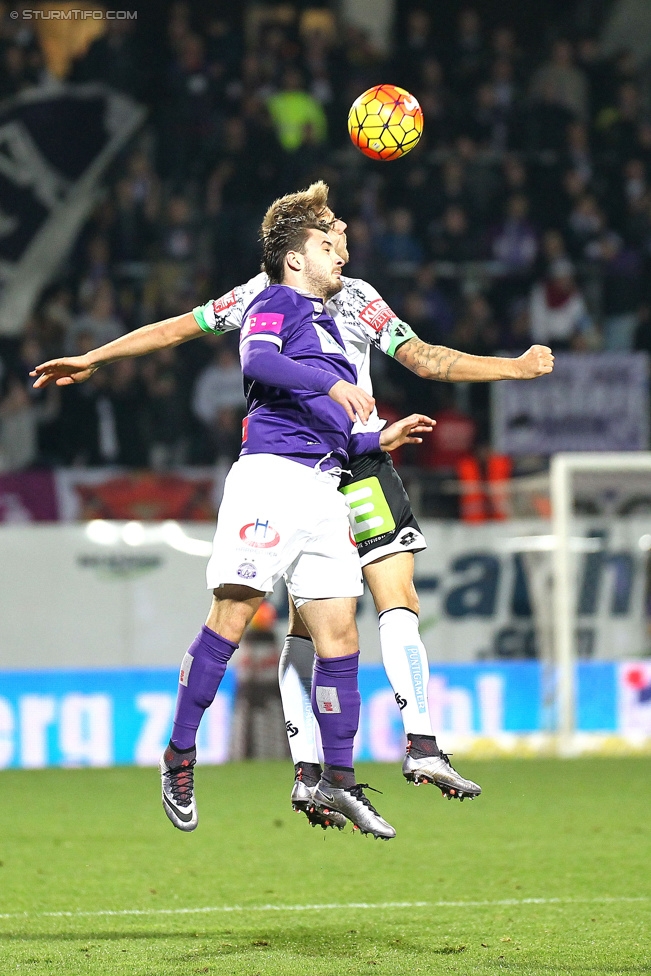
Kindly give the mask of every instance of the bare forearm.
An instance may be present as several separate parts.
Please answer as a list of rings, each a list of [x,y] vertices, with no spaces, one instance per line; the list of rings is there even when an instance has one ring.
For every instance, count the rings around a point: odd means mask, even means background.
[[[516,360],[504,357],[479,356],[466,353],[443,346],[429,344],[417,338],[412,338],[399,347],[395,354],[395,359],[420,377],[443,382],[487,382],[506,379],[519,379],[521,373]]]
[[[138,357],[165,348],[175,346],[199,336],[203,333],[191,312],[141,327],[89,352],[89,364],[95,367],[107,364],[121,359]]]

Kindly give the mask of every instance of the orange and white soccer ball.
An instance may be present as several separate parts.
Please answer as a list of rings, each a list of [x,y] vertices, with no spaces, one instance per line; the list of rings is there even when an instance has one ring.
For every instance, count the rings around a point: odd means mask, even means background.
[[[411,150],[418,142],[423,132],[423,113],[418,101],[412,94],[394,85],[384,84],[371,88],[358,97],[351,107],[348,118],[348,129],[352,142],[366,156],[379,160],[391,160],[399,158]]]

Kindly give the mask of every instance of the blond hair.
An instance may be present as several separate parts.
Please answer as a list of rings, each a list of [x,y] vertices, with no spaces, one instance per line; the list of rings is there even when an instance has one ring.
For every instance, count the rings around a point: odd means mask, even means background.
[[[328,197],[329,187],[324,181],[320,180],[310,185],[307,189],[283,196],[275,200],[268,209],[264,217],[261,227],[261,237],[263,241],[278,222],[293,221],[319,221],[323,212],[328,205]]]

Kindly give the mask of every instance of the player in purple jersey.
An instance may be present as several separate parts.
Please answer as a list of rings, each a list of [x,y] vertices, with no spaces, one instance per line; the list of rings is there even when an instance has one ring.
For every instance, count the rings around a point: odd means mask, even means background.
[[[336,255],[332,242],[318,221],[280,222],[264,242],[265,267],[272,283],[247,310],[239,342],[248,405],[242,451],[226,480],[207,577],[214,598],[206,622],[182,660],[171,739],[160,760],[163,808],[170,821],[183,832],[196,829],[198,819],[194,788],[197,731],[205,709],[212,703],[229,661],[255,611],[280,578],[284,578],[295,607],[315,646],[312,703],[321,731],[325,763],[322,777],[310,792],[310,815],[323,825],[344,826],[347,818],[361,831],[386,840],[395,836],[395,830],[373,807],[355,778],[352,755],[361,706],[357,680],[359,650],[355,618],[356,600],[363,588],[360,562],[349,530],[348,507],[338,488],[342,470],[354,452],[396,447],[433,426],[429,418],[414,415],[387,431],[350,435],[355,420],[367,421],[374,399],[357,385],[357,371],[347,359],[337,327],[323,306],[340,288],[342,259]]]
[[[398,702],[408,743],[403,772],[408,781],[434,782],[448,797],[479,794],[479,787],[457,774],[439,748],[431,726],[427,699],[420,693],[427,685],[429,667],[418,625],[418,599],[413,583],[414,553],[426,546],[401,482],[385,452],[375,452],[351,460],[352,473],[343,489],[352,500],[357,486],[372,487],[372,502],[388,510],[391,524],[359,534],[357,541],[365,578],[378,611],[383,662]],[[507,379],[533,379],[553,370],[553,357],[548,347],[534,346],[518,358],[477,356],[422,341],[405,322],[401,322],[368,282],[343,278],[344,286],[328,303],[352,362],[357,365],[360,384],[370,393],[369,350],[372,345],[423,378],[445,382],[486,382]],[[263,274],[219,299],[189,313],[143,327],[81,357],[53,360],[35,368],[36,387],[53,382],[63,385],[86,381],[99,366],[125,357],[136,356],[187,341],[207,332],[218,335],[229,329],[241,328],[244,308],[268,283]],[[296,777],[292,798],[299,809],[320,772],[309,695],[314,647],[294,608],[281,664],[281,686]],[[328,187],[320,181],[303,191],[285,196],[271,206],[263,224],[263,236],[268,233],[279,215],[292,213],[296,220],[319,217],[328,221],[338,255],[347,262],[346,224],[336,218],[328,206]],[[382,425],[375,415],[377,429]]]

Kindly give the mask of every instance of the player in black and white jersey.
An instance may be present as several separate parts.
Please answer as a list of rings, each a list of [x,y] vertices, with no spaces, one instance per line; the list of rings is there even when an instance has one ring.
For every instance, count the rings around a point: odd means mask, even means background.
[[[481,787],[460,776],[439,748],[431,725],[427,695],[429,665],[418,627],[418,599],[413,582],[414,553],[426,548],[425,542],[400,479],[386,453],[378,452],[356,461],[342,486],[351,507],[351,523],[366,580],[378,611],[382,659],[401,712],[407,742],[403,773],[408,782],[433,782],[449,797],[478,796]],[[536,344],[518,358],[476,356],[424,342],[394,314],[373,286],[362,280],[342,277],[343,289],[327,305],[345,344],[347,356],[357,369],[359,386],[371,394],[370,351],[372,345],[423,378],[445,382],[487,382],[505,379],[531,379],[553,371],[552,350]],[[65,385],[86,381],[100,365],[179,344],[207,332],[218,335],[241,327],[244,310],[269,283],[262,273],[219,298],[185,314],[140,328],[82,356],[50,361],[35,368],[37,388],[53,381]],[[299,617],[291,607],[289,632],[280,661],[280,683],[291,752],[297,774],[291,798],[297,809],[304,809],[309,788],[319,780],[320,771],[310,693],[314,650]],[[320,219],[328,222],[337,253],[347,262],[346,224],[328,208],[328,186],[319,181],[306,190],[278,199],[269,209],[262,225],[263,236],[277,219]],[[364,430],[379,430],[384,424],[374,411]]]

